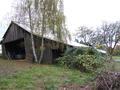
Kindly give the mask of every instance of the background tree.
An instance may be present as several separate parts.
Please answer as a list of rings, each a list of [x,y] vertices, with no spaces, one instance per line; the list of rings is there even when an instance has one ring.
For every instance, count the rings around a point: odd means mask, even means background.
[[[103,41],[106,47],[107,52],[110,57],[111,61],[112,59],[113,52],[117,44],[120,40],[120,22],[116,22],[114,23],[103,23],[103,24],[100,29],[102,33],[101,34],[102,38],[103,36]]]
[[[101,49],[105,46],[103,44],[103,40],[102,31],[98,29],[94,31],[93,31],[89,39],[89,43],[93,46],[100,49],[101,47]]]
[[[76,41],[80,43],[86,44],[90,44],[90,41],[89,43],[92,33],[94,32],[92,30],[85,26],[81,26],[80,28],[79,26],[79,29],[75,35],[76,35]]]
[[[101,27],[96,29],[96,31],[93,31],[88,28],[84,26],[80,27],[79,30],[76,35],[77,35],[77,42],[81,42],[85,44],[88,43],[88,46],[90,43],[90,45],[101,49],[105,49],[107,51],[108,57],[109,55],[111,60],[112,60],[112,56],[115,48],[117,44],[120,40],[120,22],[115,22],[113,23],[103,23]]]

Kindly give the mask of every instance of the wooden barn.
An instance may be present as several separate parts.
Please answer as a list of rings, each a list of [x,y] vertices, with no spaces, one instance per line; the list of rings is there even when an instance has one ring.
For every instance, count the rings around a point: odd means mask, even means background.
[[[30,61],[34,61],[33,53],[32,52],[31,41],[30,32],[23,27],[12,21],[3,37],[3,40],[1,42],[2,47],[2,51],[3,57],[14,60],[23,59],[29,60]],[[42,63],[53,63],[55,59],[62,55],[68,45],[64,44],[65,43],[57,42],[57,41],[46,38],[44,38],[44,53],[42,61]],[[37,55],[38,55],[39,58],[40,55],[40,51],[41,37],[34,34],[35,47]]]

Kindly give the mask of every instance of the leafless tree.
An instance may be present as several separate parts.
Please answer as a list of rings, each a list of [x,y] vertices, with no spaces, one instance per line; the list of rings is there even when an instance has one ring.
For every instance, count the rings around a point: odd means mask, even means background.
[[[120,40],[120,22],[116,22],[114,23],[103,23],[103,24],[100,29],[102,32],[101,36],[103,37],[103,41],[106,47],[107,52],[110,57],[111,61],[112,59],[113,52],[117,44]]]
[[[87,44],[88,42],[90,45],[90,39],[93,32],[91,29],[85,26],[83,26],[79,27],[79,28],[76,34],[75,33],[77,41],[81,43]]]

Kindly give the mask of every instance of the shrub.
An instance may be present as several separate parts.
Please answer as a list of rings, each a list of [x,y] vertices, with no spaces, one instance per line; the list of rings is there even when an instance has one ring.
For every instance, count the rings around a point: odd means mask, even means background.
[[[85,54],[86,50],[86,48],[77,48],[73,51],[73,55],[81,55]]]
[[[86,72],[92,71],[96,69],[102,65],[103,59],[99,57],[99,58],[93,55],[78,55],[76,56],[72,55],[74,56],[68,55],[66,56],[64,56],[57,59],[60,65],[63,65],[69,68],[75,68],[85,72],[88,71]]]
[[[99,53],[96,49],[92,48],[87,48],[86,50],[86,54],[89,55],[98,55]]]
[[[69,68],[74,68],[78,69],[82,71],[92,71],[96,69],[102,65],[104,60],[103,56],[99,53],[96,49],[88,47],[89,48],[85,48],[84,47],[80,48],[68,48],[65,53],[63,57],[58,58],[57,61],[60,65],[63,65]]]
[[[72,55],[73,53],[74,50],[75,52],[76,48],[67,48],[64,54],[65,55]]]
[[[75,56],[67,55],[62,57],[61,57],[57,59],[57,62],[61,65],[63,65],[70,68],[74,68],[75,67],[76,57]]]
[[[92,55],[99,55],[100,53],[95,49],[91,47],[82,47],[78,48],[69,48],[65,51],[64,55],[76,55],[74,56],[79,55],[85,55],[83,54]]]
[[[78,55],[80,56],[76,56],[77,61],[76,59],[77,62],[75,63],[79,66],[76,67],[82,71],[92,71],[96,69],[101,66],[103,62],[103,58],[100,58],[99,56],[99,58],[93,55]]]

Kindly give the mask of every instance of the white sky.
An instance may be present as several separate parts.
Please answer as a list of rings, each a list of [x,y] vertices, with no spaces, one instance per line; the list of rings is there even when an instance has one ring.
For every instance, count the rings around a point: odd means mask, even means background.
[[[117,21],[115,20],[119,21],[120,19],[120,0],[64,0],[64,9],[66,17],[66,22],[68,30],[72,31],[70,32],[75,32],[79,26],[84,25],[91,27],[99,26],[103,21]],[[1,0],[0,3],[0,40],[1,38],[2,37],[4,33],[7,28],[7,23],[8,23],[6,19],[6,17],[9,17],[7,16],[13,13],[11,12],[10,12],[12,7],[10,6],[14,6],[12,4],[14,0]]]

